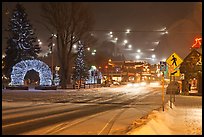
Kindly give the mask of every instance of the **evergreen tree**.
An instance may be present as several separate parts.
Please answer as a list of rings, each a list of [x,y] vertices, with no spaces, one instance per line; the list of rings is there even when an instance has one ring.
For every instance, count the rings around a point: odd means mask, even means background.
[[[81,44],[79,45],[78,46],[77,56],[75,62],[75,67],[73,77],[75,81],[79,81],[79,87],[81,87],[81,84],[82,80],[86,80],[88,77],[88,71],[84,58],[85,60],[84,50],[84,46]]]
[[[8,77],[9,77],[12,70],[12,67],[17,63],[23,60],[29,59],[33,59],[37,58],[39,52],[41,51],[39,45],[34,43],[38,42],[37,41],[37,37],[33,36],[35,35],[33,31],[32,25],[31,25],[29,19],[28,21],[27,15],[23,6],[19,4],[17,4],[16,7],[16,9],[14,9],[10,18],[10,19],[7,31],[8,31],[9,35],[7,39],[7,47],[5,53],[6,55],[3,61],[4,63],[4,70],[3,68],[4,74]]]
[[[55,73],[54,78],[54,85],[57,86],[59,85],[60,81],[59,74],[57,73]]]

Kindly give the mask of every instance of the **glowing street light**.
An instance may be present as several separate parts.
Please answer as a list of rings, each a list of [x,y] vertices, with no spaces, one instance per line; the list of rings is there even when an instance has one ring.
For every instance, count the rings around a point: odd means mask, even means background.
[[[42,43],[40,40],[39,44],[41,45]]]
[[[111,36],[113,32],[112,31],[108,33],[110,34]]]
[[[140,59],[140,55],[136,55],[136,59]]]
[[[92,51],[92,55],[95,55],[97,53],[93,52]]]
[[[124,44],[127,44],[129,42],[126,40],[124,40]]]
[[[90,47],[88,47],[87,50],[90,51]]]
[[[156,57],[156,55],[154,53],[152,56],[152,59],[155,59]]]
[[[132,47],[131,43],[129,46],[128,44],[128,48],[132,48]]]
[[[40,42],[40,39],[38,39],[38,42]]]
[[[115,40],[116,41],[119,39],[116,37]]]
[[[139,49],[136,51],[139,53],[142,51]]]
[[[75,50],[77,47],[77,45],[74,44],[73,47]]]
[[[130,33],[130,29],[128,29],[127,28],[126,33]]]

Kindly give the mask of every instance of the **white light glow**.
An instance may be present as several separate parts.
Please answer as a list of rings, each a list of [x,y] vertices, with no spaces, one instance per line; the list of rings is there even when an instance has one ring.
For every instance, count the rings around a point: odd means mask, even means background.
[[[151,42],[155,45],[158,45],[159,43],[159,41],[155,41],[157,42]]]
[[[95,55],[97,53],[93,52],[92,51],[92,55]]]
[[[132,48],[132,45],[128,45],[128,48]]]
[[[136,51],[139,53],[142,51],[139,49]]]
[[[77,47],[77,45],[74,44],[73,47],[75,50]]]
[[[164,58],[161,60],[165,62],[166,60],[166,58]]]
[[[153,53],[152,58],[155,59],[156,57],[155,53],[154,55]]]
[[[109,32],[110,36],[113,32],[111,32],[113,31]]]
[[[130,33],[130,29],[128,29],[127,28],[126,33]]]
[[[50,69],[48,65],[43,62],[39,60],[35,60],[36,59],[32,60],[28,60],[22,61],[18,63],[14,66],[13,66],[11,74],[11,85],[24,85],[24,78],[27,72],[31,70],[34,70],[39,73],[40,81],[40,85],[49,86],[52,84],[52,74]]]
[[[140,55],[136,55],[136,59],[140,59]]]
[[[139,87],[139,85],[140,84],[136,83],[132,85],[135,87]]]
[[[126,40],[124,40],[124,43],[127,44],[129,42]]]
[[[40,46],[42,43],[43,42],[39,42]]]
[[[88,47],[87,50],[90,51],[90,47]]]
[[[119,39],[116,37],[115,40],[116,41]]]
[[[148,84],[146,82],[142,82],[141,81],[140,86],[144,86]]]

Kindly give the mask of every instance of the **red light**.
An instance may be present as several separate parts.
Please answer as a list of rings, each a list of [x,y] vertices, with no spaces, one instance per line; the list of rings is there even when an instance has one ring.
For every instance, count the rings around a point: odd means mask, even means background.
[[[106,70],[108,67],[109,66],[105,66]]]
[[[202,38],[197,38],[196,37],[195,42],[192,46],[192,48],[200,48],[201,44]]]

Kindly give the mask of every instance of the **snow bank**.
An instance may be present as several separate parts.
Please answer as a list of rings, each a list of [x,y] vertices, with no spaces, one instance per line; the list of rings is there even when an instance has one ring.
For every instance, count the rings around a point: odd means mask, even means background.
[[[151,112],[149,115],[138,120],[137,120],[133,123],[132,130],[127,133],[130,135],[183,135],[181,134],[190,135],[201,135],[202,133],[202,108],[182,107],[177,107],[173,105],[173,109],[169,108],[169,102],[165,107],[165,111],[160,110]]]

